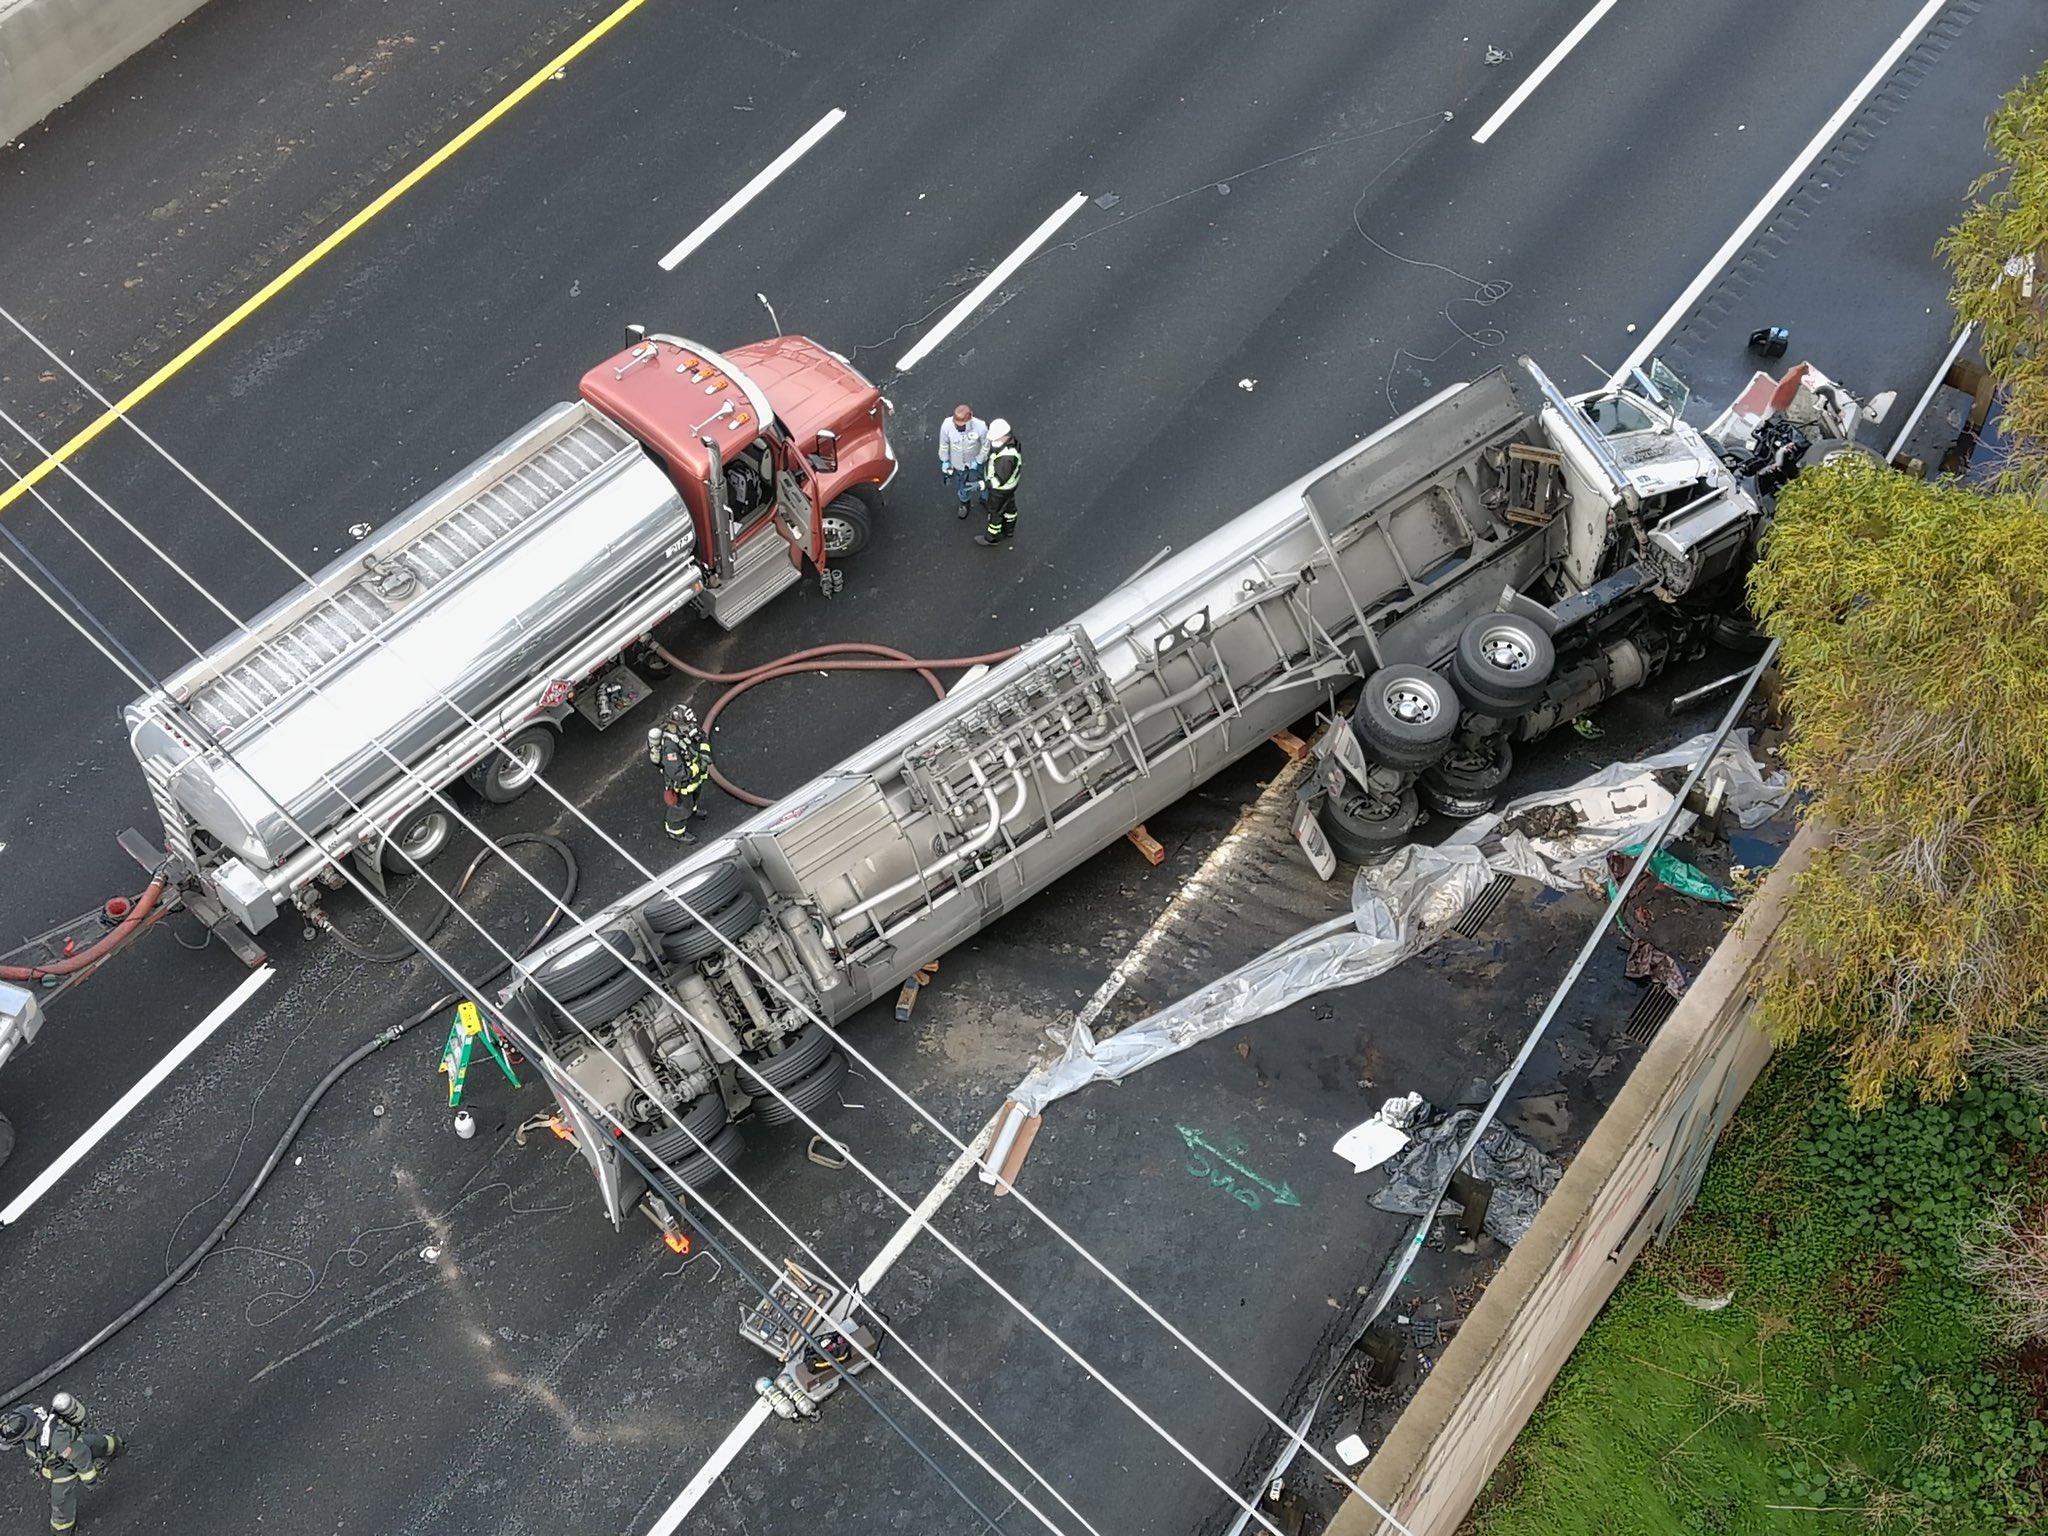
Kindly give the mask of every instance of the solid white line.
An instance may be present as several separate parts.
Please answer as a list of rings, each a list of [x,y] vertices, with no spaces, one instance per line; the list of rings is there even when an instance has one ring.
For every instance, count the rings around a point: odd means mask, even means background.
[[[968,1144],[967,1150],[959,1155],[915,1209],[904,1221],[855,1282],[857,1296],[868,1296],[959,1185],[977,1164],[991,1140],[1002,1113],[1000,1109]]]
[[[1911,412],[1902,425],[1885,456],[1888,463],[1899,454],[1924,417],[1948,373],[1974,335],[1977,323],[1973,321],[1965,326],[1932,376]]]
[[[659,265],[664,271],[671,271],[721,228],[847,116],[845,109],[834,108],[800,138],[746,184],[660,260]]]
[[[0,1214],[0,1225],[12,1224],[108,1134],[131,1111],[274,975],[274,968],[266,966],[250,975],[105,1113],[59,1159],[35,1179]]]
[[[648,1531],[647,1536],[672,1536],[755,1433],[773,1414],[766,1400],[758,1398],[738,1422],[665,1512]]]
[[[1001,1112],[997,1113],[950,1166],[856,1281],[856,1294],[867,1297],[974,1166],[993,1133]],[[714,1451],[659,1520],[649,1530],[646,1536],[672,1536],[714,1483],[772,1414],[767,1402],[757,1399]]]
[[[895,364],[897,372],[907,372],[932,351],[1071,218],[1088,199],[1086,193],[1076,193],[1032,233],[1025,242],[1008,256],[957,305],[953,308],[934,330],[901,358]]]
[[[1689,311],[1693,304],[1782,200],[1816,157],[1829,145],[1854,113],[1949,0],[1928,0],[1700,272],[1612,375],[1610,384],[1619,383],[1633,368],[1643,364]]]
[[[1472,137],[1473,142],[1484,145],[1615,4],[1618,0],[1601,0],[1578,23]]]

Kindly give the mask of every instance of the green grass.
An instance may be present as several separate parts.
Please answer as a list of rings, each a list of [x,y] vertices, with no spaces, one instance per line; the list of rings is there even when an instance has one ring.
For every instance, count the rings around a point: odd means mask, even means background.
[[[1833,1068],[1813,1049],[1783,1052],[1738,1115],[1673,1243],[1646,1254],[1590,1331],[1489,1488],[1468,1528],[1479,1536],[1796,1536],[1871,1531],[1966,1535],[2048,1530],[2048,1422],[2016,1370],[1990,1339],[1979,1299],[1957,1272],[1957,1244],[1997,1193],[2018,1188],[2048,1145],[2048,1105],[1995,1087],[1973,1086],[1945,1105],[1901,1105],[1859,1117],[1846,1109]],[[1701,1311],[1681,1301],[1735,1292],[1722,1311]]]

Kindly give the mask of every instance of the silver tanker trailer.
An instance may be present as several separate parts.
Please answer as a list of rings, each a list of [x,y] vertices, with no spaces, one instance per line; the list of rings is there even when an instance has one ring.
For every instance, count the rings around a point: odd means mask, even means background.
[[[1482,809],[1504,775],[1509,740],[1541,733],[1702,645],[1713,625],[1733,623],[1772,491],[1806,456],[1838,451],[1869,412],[1803,364],[1782,380],[1762,376],[1705,432],[1683,422],[1673,380],[1566,397],[1526,358],[1518,382],[1502,370],[1444,392],[1186,549],[1125,582],[1096,605],[536,953],[500,998],[552,1048],[561,1122],[589,1160],[615,1223],[646,1190],[592,1103],[632,1127],[691,1184],[739,1147],[741,1116],[769,1125],[795,1118],[762,1084],[808,1110],[829,1101],[847,1063],[811,1018],[842,1021],[1284,727],[1362,682],[1360,701],[1296,826],[1315,857],[1365,858],[1407,839],[1424,792],[1452,815]]]

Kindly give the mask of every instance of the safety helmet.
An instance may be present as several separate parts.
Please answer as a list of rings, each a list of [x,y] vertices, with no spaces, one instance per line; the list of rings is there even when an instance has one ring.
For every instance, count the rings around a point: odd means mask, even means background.
[[[62,1390],[53,1395],[49,1409],[53,1416],[76,1428],[82,1428],[87,1420],[85,1405],[73,1395]]]
[[[997,418],[989,425],[989,441],[992,446],[999,446],[1007,442],[1011,435],[1011,426],[1005,418]]]
[[[678,704],[671,709],[670,718],[676,724],[688,730],[695,730],[699,728],[698,718],[693,709],[684,704]]]
[[[12,1448],[26,1441],[32,1433],[33,1423],[30,1414],[22,1409],[12,1409],[0,1415],[0,1448]]]

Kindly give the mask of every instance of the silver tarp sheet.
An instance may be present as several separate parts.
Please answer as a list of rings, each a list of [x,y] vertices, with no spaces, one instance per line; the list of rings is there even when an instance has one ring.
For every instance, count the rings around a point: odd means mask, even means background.
[[[1092,1083],[1120,1080],[1138,1070],[1317,993],[1370,980],[1432,944],[1499,872],[1561,889],[1576,888],[1579,868],[1641,838],[1670,807],[1671,793],[1656,781],[1658,770],[1688,771],[1714,739],[1705,734],[1643,761],[1611,765],[1571,788],[1523,796],[1439,846],[1411,845],[1354,878],[1351,915],[1312,927],[1145,1019],[1102,1040],[1077,1021],[1060,1058],[1028,1075],[1011,1096],[1027,1113],[1038,1114],[1055,1101]],[[1780,775],[1767,775],[1750,752],[1748,731],[1733,731],[1700,781],[1709,793],[1719,779],[1724,801],[1744,827],[1759,824],[1783,805],[1789,792]],[[1517,829],[1547,822],[1573,824],[1542,834]],[[1682,811],[1673,826],[1674,836],[1691,825],[1691,813]],[[1569,815],[1549,809],[1570,804]]]

